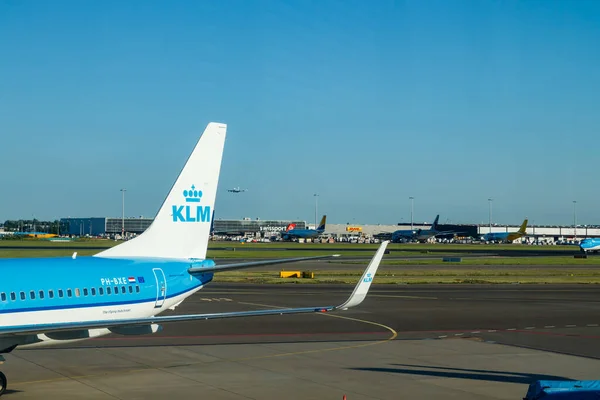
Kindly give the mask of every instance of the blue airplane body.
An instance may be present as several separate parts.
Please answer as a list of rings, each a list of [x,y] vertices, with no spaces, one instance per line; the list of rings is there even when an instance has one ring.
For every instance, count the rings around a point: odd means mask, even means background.
[[[482,237],[483,240],[493,242],[511,242],[522,237],[526,235],[526,232],[528,220],[525,219],[517,232],[491,232],[484,235]]]
[[[585,252],[592,252],[596,253],[596,252],[600,251],[600,238],[586,238],[581,241],[579,246],[582,251]]]
[[[75,252],[72,257],[50,258],[0,259],[0,364],[6,360],[4,356],[17,348],[41,347],[54,344],[62,344],[111,334],[132,335],[150,334],[159,331],[164,323],[240,317],[308,313],[344,310],[356,306],[365,299],[388,242],[383,242],[370,262],[349,298],[343,304],[295,308],[283,308],[217,313],[182,315],[158,315],[167,310],[172,310],[187,298],[213,280],[214,273],[260,266],[336,257],[338,255],[267,260],[218,265],[212,260],[205,259],[214,215],[214,206],[226,133],[226,124],[210,123],[200,138],[150,226],[139,236],[89,257],[78,257]],[[7,385],[6,376],[0,372],[0,395],[6,392]]]
[[[67,310],[75,308],[104,307],[154,302],[158,304],[167,300],[195,291],[212,280],[214,273],[196,274],[187,274],[191,262],[142,259],[108,259],[91,257],[61,258],[5,259],[0,262],[1,279],[12,282],[10,287],[0,286],[0,314],[23,312],[59,310]],[[31,274],[41,266],[50,272],[54,279],[48,279],[47,274]],[[192,265],[196,266],[214,266],[213,260],[206,260]],[[0,333],[8,327],[0,325]],[[164,283],[165,290],[161,291],[160,283]]]
[[[303,239],[311,238],[315,238],[319,236],[324,233],[326,225],[326,215],[324,215],[321,220],[319,226],[315,229],[292,229],[288,231],[282,233],[282,238],[285,240],[290,240],[294,238],[305,238]]]
[[[438,228],[439,215],[437,215],[430,229],[423,229],[401,230],[394,231],[392,234],[392,242],[397,242],[417,240],[423,242],[428,240],[429,238],[441,235],[455,234],[460,232],[450,231],[440,231]]]

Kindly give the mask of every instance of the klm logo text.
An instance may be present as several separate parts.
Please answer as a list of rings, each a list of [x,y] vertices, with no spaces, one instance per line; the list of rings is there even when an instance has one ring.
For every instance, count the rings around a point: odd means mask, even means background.
[[[172,212],[173,222],[210,222],[210,206],[192,206],[188,205],[184,206],[180,206],[172,205]]]
[[[183,206],[172,205],[172,214],[173,222],[210,222],[211,215],[210,206],[204,206],[196,204],[190,204]],[[191,190],[184,190],[183,194],[186,203],[201,203],[202,191],[196,189],[195,185],[191,185]]]

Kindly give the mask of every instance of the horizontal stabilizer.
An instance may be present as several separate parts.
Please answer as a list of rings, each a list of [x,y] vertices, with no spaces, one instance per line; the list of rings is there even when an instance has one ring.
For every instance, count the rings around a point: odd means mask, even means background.
[[[192,267],[187,270],[191,274],[198,273],[219,272],[235,270],[269,265],[284,264],[305,261],[324,259],[338,257],[341,255],[335,254],[336,255],[317,256],[311,257],[291,258],[283,259],[265,260],[237,263],[227,264],[218,266],[198,267]]]

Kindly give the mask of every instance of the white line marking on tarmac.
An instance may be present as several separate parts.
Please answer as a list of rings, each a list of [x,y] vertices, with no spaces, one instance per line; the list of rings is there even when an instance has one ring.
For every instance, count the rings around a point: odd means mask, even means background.
[[[529,326],[524,328],[512,328],[500,329],[500,331],[516,331],[520,329],[531,330],[536,329],[536,326]],[[472,331],[470,332],[466,331],[459,333],[454,333],[453,336],[457,337],[462,336],[469,333],[474,334],[481,334],[482,331]],[[543,327],[546,329],[556,328],[556,325],[547,325]],[[490,329],[483,332],[491,333],[498,332],[498,330],[494,329]],[[591,327],[599,327],[600,324],[588,324],[584,326]],[[565,325],[566,328],[573,328],[578,326],[570,323],[569,325]],[[443,335],[436,337],[439,339],[446,338],[450,335]],[[496,343],[493,341],[485,341],[491,343]]]
[[[420,296],[400,295],[389,295],[373,294],[369,296],[372,297],[393,298],[419,299],[436,300],[439,298],[435,297]]]

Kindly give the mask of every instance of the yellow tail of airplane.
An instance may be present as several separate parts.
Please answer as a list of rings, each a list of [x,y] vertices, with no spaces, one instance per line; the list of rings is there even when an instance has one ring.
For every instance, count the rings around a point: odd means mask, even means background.
[[[323,231],[325,230],[326,222],[326,215],[323,215],[323,216],[319,224],[319,225],[316,230],[319,231]]]
[[[519,230],[518,229],[518,233],[525,234],[526,232],[527,225],[528,223],[528,219],[525,219],[522,224]]]

